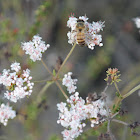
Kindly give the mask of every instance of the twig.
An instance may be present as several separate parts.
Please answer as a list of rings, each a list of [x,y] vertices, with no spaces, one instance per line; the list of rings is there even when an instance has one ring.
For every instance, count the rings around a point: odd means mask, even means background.
[[[59,81],[55,81],[56,84],[59,88],[65,97],[67,100],[68,98],[68,97],[58,82]]]
[[[41,58],[41,61],[42,63],[46,69],[52,76],[53,82],[54,80],[56,84],[63,94],[67,100],[68,98],[68,97],[65,92],[64,92],[62,88],[58,82],[57,79],[57,75],[59,74],[59,72],[69,57],[74,49],[76,44],[74,44],[73,48],[71,50],[63,63],[60,68],[58,72],[56,75],[56,76],[54,76],[47,66]],[[40,102],[41,97],[44,92],[45,89],[46,91],[46,87],[47,89],[49,85],[50,87],[50,84],[54,83],[52,82],[49,84],[48,82],[46,85],[41,91],[39,95],[39,99],[38,99]],[[37,100],[37,102],[38,102],[38,101]]]
[[[122,124],[128,126],[129,124],[123,121],[118,120],[116,119],[112,119],[112,121]]]
[[[111,140],[116,140],[112,133],[110,129],[110,126],[111,120],[108,120],[107,131],[109,135]]]
[[[111,116],[111,120],[112,119],[117,115],[120,113],[118,112],[115,113],[115,114]]]
[[[76,43],[75,43],[68,54],[60,67],[60,68],[57,73],[56,75],[56,79],[57,78],[61,70],[68,59],[72,53],[76,45]]]
[[[123,95],[128,92],[139,83],[140,83],[140,76],[138,77],[137,77],[126,86],[125,87],[121,92],[122,94]]]
[[[107,131],[109,135],[111,140],[115,140],[115,138],[112,133],[110,129],[110,125],[111,121],[110,117],[109,108],[106,102],[106,98],[107,96],[106,95],[106,91],[108,88],[108,84],[103,91],[102,93],[105,97],[104,99],[103,97],[104,103],[105,101],[105,105],[107,112],[107,121],[108,119]]]
[[[115,111],[121,101],[123,100],[134,93],[136,91],[139,89],[140,89],[140,83],[139,85],[135,87],[127,93],[117,100],[115,109],[114,109]]]
[[[126,140],[127,130],[128,130],[128,126],[124,126],[124,132],[122,138],[122,140]]]
[[[49,73],[53,76],[52,72],[51,72],[43,60],[42,58],[41,61],[44,66],[48,72]]]
[[[132,94],[139,89],[140,89],[140,84],[134,88],[126,94],[124,95],[122,100],[123,100]]]
[[[47,80],[34,81],[32,82],[34,83],[38,83],[47,82],[51,82],[53,80],[49,80],[45,79]]]

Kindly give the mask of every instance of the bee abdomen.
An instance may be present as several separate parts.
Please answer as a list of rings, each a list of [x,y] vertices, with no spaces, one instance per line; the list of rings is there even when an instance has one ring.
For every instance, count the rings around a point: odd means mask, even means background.
[[[77,37],[77,41],[80,46],[86,45],[85,44],[85,35],[83,34],[78,34]]]

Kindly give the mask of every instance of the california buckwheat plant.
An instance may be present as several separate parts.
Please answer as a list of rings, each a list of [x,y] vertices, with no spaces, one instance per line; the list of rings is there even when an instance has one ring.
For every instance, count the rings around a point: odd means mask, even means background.
[[[22,73],[20,65],[20,63],[15,62],[11,64],[11,70],[15,71],[14,72],[10,72],[9,68],[8,70],[4,69],[2,75],[0,75],[0,84],[3,84],[7,89],[6,93],[4,93],[4,97],[13,102],[18,102],[16,101],[25,97],[25,96],[29,96],[31,95],[34,83],[29,81],[33,78],[30,75],[30,71],[29,69],[23,70],[23,73]]]
[[[24,120],[19,117],[22,123],[25,123],[27,128],[29,128],[32,132],[35,129],[34,124],[37,119],[38,114],[37,113],[40,108],[47,109],[46,101],[45,92],[51,85],[56,84],[56,85],[62,94],[64,98],[59,103],[55,103],[55,107],[57,111],[58,116],[56,124],[60,125],[64,128],[61,133],[61,139],[66,140],[71,140],[78,139],[87,140],[87,137],[95,134],[94,131],[99,132],[95,135],[98,136],[98,140],[104,139],[116,140],[116,137],[113,132],[111,128],[111,123],[118,123],[125,126],[131,130],[132,135],[140,136],[136,129],[140,124],[139,120],[133,123],[127,123],[119,118],[126,113],[122,108],[121,104],[125,99],[131,95],[136,91],[140,89],[140,85],[133,87],[129,91],[125,92],[121,92],[117,84],[121,82],[121,76],[120,71],[116,68],[108,68],[106,71],[106,79],[104,76],[103,78],[106,85],[104,89],[97,93],[93,91],[91,92],[80,90],[80,81],[77,77],[75,78],[71,68],[66,69],[64,71],[64,66],[76,47],[81,50],[85,47],[87,47],[92,50],[93,50],[95,46],[103,46],[102,37],[99,33],[105,26],[105,22],[98,21],[89,23],[87,16],[80,16],[77,18],[72,14],[67,21],[67,27],[71,29],[67,32],[68,39],[68,43],[72,45],[71,49],[65,59],[63,61],[60,56],[55,67],[53,65],[51,70],[43,59],[43,54],[45,57],[45,52],[50,46],[50,44],[46,44],[39,35],[32,36],[32,40],[23,41],[20,48],[22,53],[24,52],[29,55],[31,60],[28,62],[35,63],[38,59],[40,63],[42,63],[46,70],[48,74],[45,80],[35,81],[32,80],[32,76],[30,76],[30,70],[28,69],[28,65],[22,67],[20,63],[16,62],[16,60],[10,65],[11,69],[4,69],[0,75],[0,83],[4,88],[4,92],[1,96],[9,100],[8,104],[1,103],[0,108],[0,123],[6,126],[9,119],[13,119],[20,114],[24,119]],[[10,103],[15,104],[24,101],[20,99],[31,96],[32,94],[31,101],[27,101],[25,108],[19,106],[14,110],[10,107]],[[40,91],[36,90],[34,84],[45,83],[44,87]],[[109,93],[108,90],[110,86],[114,87],[112,91],[114,94],[113,98],[109,97]],[[140,18],[135,18],[134,20],[138,28],[140,28]],[[27,124],[29,120],[33,120],[28,124],[33,124],[31,129]],[[87,90],[88,84],[87,86],[88,81],[84,80],[86,89]],[[101,127],[104,128],[102,133],[97,129]],[[37,95],[34,99],[34,92],[37,91]],[[78,77],[83,76],[78,73]],[[73,66],[69,63],[69,67]],[[96,55],[96,50],[94,50],[94,51]],[[92,83],[89,84],[92,86]],[[36,140],[41,138],[37,138]],[[55,92],[59,93],[58,91]]]

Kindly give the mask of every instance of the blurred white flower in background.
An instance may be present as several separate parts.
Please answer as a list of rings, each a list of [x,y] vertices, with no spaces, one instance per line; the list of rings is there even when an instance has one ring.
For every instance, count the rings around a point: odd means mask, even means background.
[[[134,18],[133,17],[133,21],[135,22],[137,28],[140,28],[140,18],[138,17]]]
[[[14,119],[12,118],[16,117],[16,111],[12,110],[12,106],[11,108],[7,103],[7,105],[3,104],[1,104],[0,109],[0,122],[4,125],[6,126],[8,122],[8,119]]]

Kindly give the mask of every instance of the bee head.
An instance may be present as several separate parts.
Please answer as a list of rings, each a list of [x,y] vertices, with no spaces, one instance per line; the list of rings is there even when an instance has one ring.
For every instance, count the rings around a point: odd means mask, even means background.
[[[80,19],[79,20],[78,18],[77,23],[80,22],[84,23],[84,20]]]
[[[82,19],[78,19],[77,22],[76,28],[80,29],[78,30],[81,31],[84,27],[85,29],[85,25],[83,20]]]

